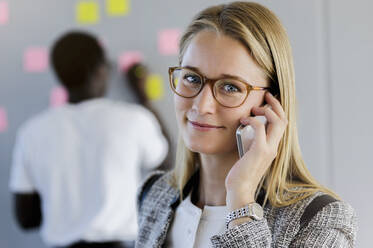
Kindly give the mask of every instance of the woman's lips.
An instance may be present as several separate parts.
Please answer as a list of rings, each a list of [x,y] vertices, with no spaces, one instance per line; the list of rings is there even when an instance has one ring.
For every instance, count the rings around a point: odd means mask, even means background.
[[[189,122],[191,126],[195,129],[202,131],[216,130],[217,129],[224,128],[221,126],[217,126],[204,123],[201,123],[193,121],[188,120],[188,124]]]

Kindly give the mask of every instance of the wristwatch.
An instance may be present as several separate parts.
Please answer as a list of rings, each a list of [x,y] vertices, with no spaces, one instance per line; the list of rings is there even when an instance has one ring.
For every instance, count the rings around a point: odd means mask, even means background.
[[[251,203],[242,208],[235,210],[231,211],[226,217],[226,227],[228,230],[229,223],[234,220],[239,218],[246,217],[250,217],[255,220],[259,220],[263,219],[263,209],[258,203],[254,202],[255,203]]]

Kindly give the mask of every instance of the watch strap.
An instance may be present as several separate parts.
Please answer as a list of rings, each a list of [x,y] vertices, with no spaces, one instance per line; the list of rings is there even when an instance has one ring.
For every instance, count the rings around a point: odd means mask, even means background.
[[[229,223],[234,220],[240,218],[245,217],[249,217],[255,220],[259,220],[263,218],[263,214],[259,215],[258,215],[254,212],[254,208],[261,211],[261,213],[263,213],[263,209],[262,208],[258,203],[254,202],[255,203],[251,203],[241,208],[234,210],[227,214],[226,219],[226,227],[228,230]]]

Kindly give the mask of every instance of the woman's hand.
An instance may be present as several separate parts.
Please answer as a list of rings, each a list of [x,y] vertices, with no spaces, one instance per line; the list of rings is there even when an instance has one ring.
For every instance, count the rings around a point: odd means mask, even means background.
[[[230,210],[234,210],[242,207],[254,201],[255,192],[262,178],[270,166],[277,155],[278,146],[282,138],[288,122],[284,111],[280,103],[271,93],[267,92],[265,95],[265,100],[271,108],[265,107],[255,107],[251,110],[255,116],[264,115],[267,119],[267,130],[265,130],[265,125],[253,117],[242,118],[240,122],[245,125],[251,125],[255,131],[255,136],[250,148],[241,159],[236,162],[227,175],[225,182],[227,193],[227,205]]]

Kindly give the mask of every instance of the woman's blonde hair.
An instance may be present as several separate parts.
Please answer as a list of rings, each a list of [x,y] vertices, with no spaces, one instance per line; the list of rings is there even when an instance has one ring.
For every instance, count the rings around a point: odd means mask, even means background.
[[[319,191],[327,193],[339,199],[336,194],[320,184],[313,178],[308,170],[302,157],[298,140],[296,121],[297,117],[294,68],[291,48],[286,31],[275,14],[265,7],[257,3],[247,2],[233,2],[233,3],[214,6],[204,10],[195,17],[183,35],[180,42],[179,63],[181,64],[185,51],[193,37],[202,30],[211,30],[230,37],[239,41],[245,46],[250,54],[267,75],[271,83],[271,87],[279,94],[280,101],[288,119],[288,125],[279,145],[277,155],[271,166],[262,180],[259,188],[263,187],[266,193],[264,204],[268,201],[274,206],[278,207],[290,205]],[[173,171],[172,184],[179,189],[181,194],[186,183],[199,166],[199,155],[191,151],[185,146],[180,136],[176,158],[176,165]]]

